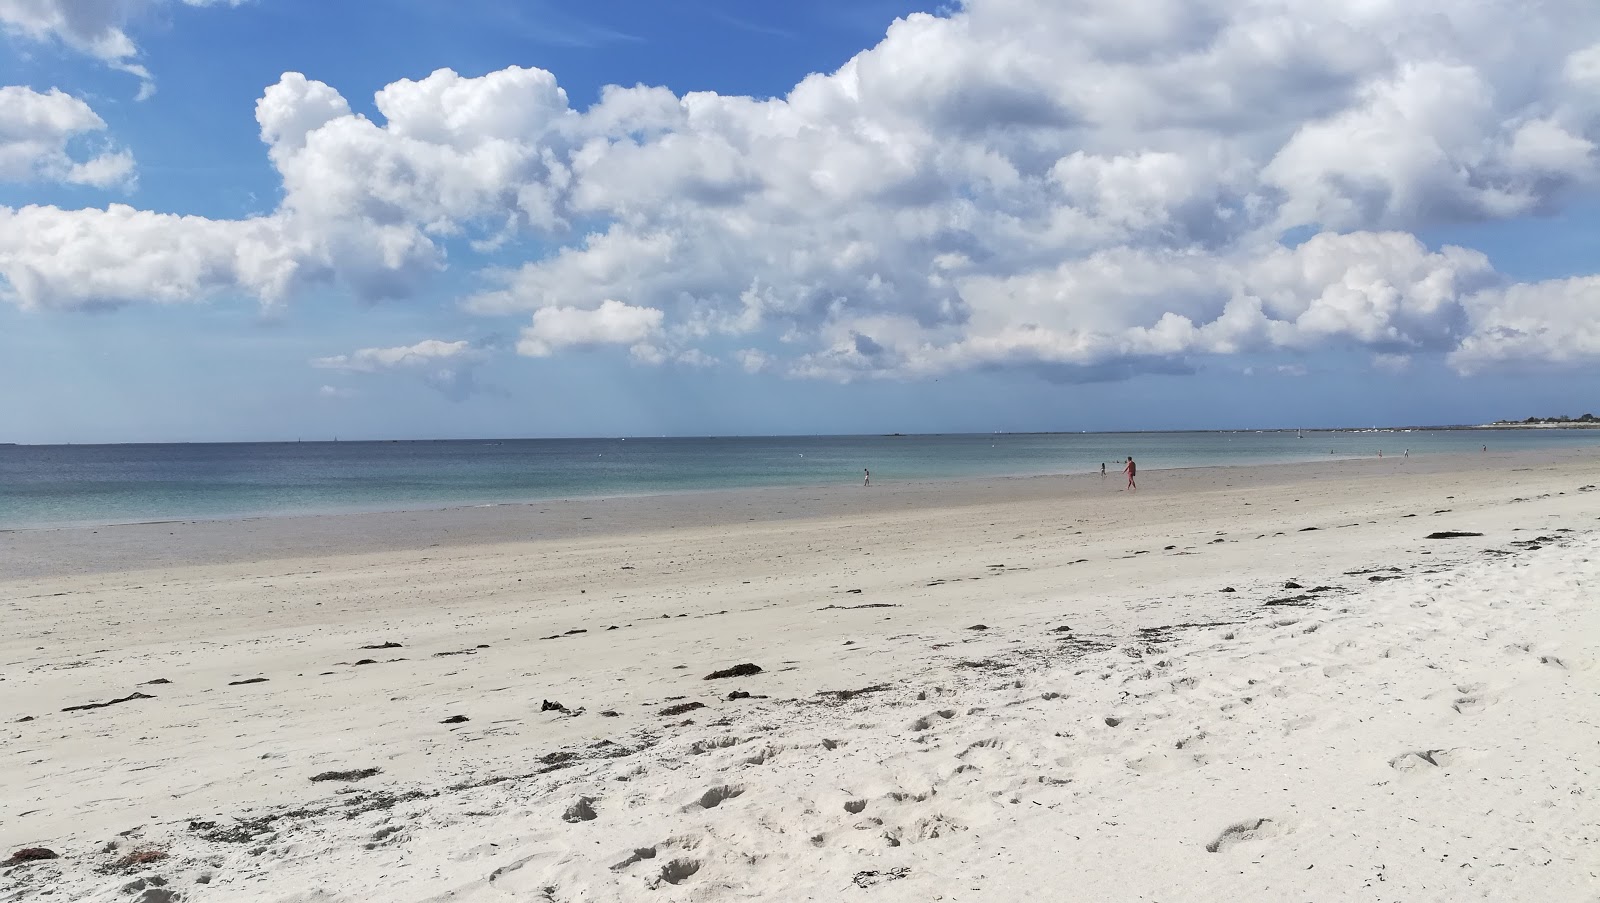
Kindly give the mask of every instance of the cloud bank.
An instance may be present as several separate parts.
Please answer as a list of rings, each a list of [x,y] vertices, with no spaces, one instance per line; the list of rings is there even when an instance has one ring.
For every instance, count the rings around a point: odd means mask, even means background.
[[[1302,0],[969,0],[947,16],[911,15],[834,73],[810,75],[779,99],[611,86],[589,109],[574,109],[552,72],[515,67],[469,78],[448,70],[390,84],[374,97],[379,120],[357,114],[333,86],[290,72],[264,92],[255,114],[285,195],[274,213],[249,220],[215,220],[136,210],[0,209],[0,276],[10,302],[31,309],[193,302],[242,295],[276,307],[315,285],[333,284],[364,300],[405,298],[439,269],[492,250],[497,264],[463,305],[482,316],[527,318],[518,351],[533,357],[616,344],[641,362],[709,362],[719,345],[745,370],[827,379],[916,378],[969,368],[1030,367],[1068,381],[1185,370],[1219,354],[1361,349],[1389,369],[1417,354],[1441,354],[1462,372],[1529,361],[1593,362],[1594,278],[1512,285],[1476,250],[1423,246],[1414,233],[1438,225],[1547,215],[1593,198],[1600,124],[1600,8],[1587,0],[1495,1],[1427,8],[1402,0],[1329,5]]]

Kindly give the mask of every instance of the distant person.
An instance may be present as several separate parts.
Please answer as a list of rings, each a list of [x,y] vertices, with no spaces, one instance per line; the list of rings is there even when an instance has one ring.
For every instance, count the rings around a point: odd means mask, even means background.
[[[1404,451],[1403,455],[1404,459],[1409,457],[1409,450],[1407,447]]]
[[[1137,467],[1133,458],[1130,455],[1126,460],[1126,464],[1124,468],[1124,472],[1127,476],[1127,489],[1137,490],[1135,479]]]
[[[870,486],[870,471],[864,468],[864,478],[863,487]]]
[[[1487,451],[1487,447],[1485,444],[1482,449],[1483,453]]]
[[[1101,476],[1104,477],[1107,475],[1106,463],[1102,461],[1100,472]]]

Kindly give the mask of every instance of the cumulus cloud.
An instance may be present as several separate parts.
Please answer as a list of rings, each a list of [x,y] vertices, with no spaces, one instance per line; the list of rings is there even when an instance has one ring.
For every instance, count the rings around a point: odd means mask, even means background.
[[[1564,364],[1592,362],[1600,358],[1600,276],[1587,276],[1495,288],[1473,295],[1465,303],[1474,329],[1450,355],[1451,364],[1464,373],[1474,373],[1500,364]]]
[[[636,358],[648,363],[659,363],[665,359],[666,353],[644,343],[660,331],[664,315],[660,310],[632,306],[613,300],[606,300],[593,309],[570,307],[544,307],[534,312],[532,325],[524,329],[517,347],[520,354],[543,358],[565,348],[592,348],[604,345],[632,345],[638,348]]]
[[[377,92],[375,118],[360,113],[332,86],[288,72],[256,104],[262,140],[285,188],[279,208],[257,220],[219,221],[134,211],[3,211],[33,227],[18,236],[0,229],[0,274],[14,303],[39,308],[246,295],[279,305],[314,283],[334,283],[365,299],[403,297],[469,247],[525,257],[488,273],[463,306],[481,315],[526,317],[518,352],[535,356],[613,344],[643,363],[706,363],[703,343],[737,337],[743,369],[826,379],[915,378],[963,368],[1023,367],[1057,379],[1108,379],[1145,371],[1184,372],[1211,356],[1260,351],[1293,355],[1337,344],[1378,358],[1447,353],[1458,367],[1490,366],[1529,352],[1559,289],[1511,287],[1476,250],[1424,246],[1414,234],[1427,226],[1555,212],[1596,187],[1600,112],[1600,8],[1588,0],[1424,6],[1401,0],[1334,6],[1303,0],[1131,0],[969,0],[945,15],[910,15],[835,72],[808,76],[783,97],[758,98],[611,86],[587,109],[574,108],[552,72],[514,67],[471,78],[445,69]],[[1562,352],[1575,361],[1593,352],[1570,340]]]
[[[489,358],[487,347],[464,340],[452,341],[428,339],[409,346],[361,349],[350,354],[343,354],[315,359],[311,362],[313,367],[359,373],[407,373],[420,377],[426,383],[451,398],[459,400],[473,394],[482,388],[476,381],[476,367]]]
[[[70,48],[96,58],[113,68],[135,75],[141,79],[140,99],[149,96],[155,87],[149,70],[137,61],[140,51],[125,29],[134,17],[157,0],[0,0],[0,28],[16,36],[40,42],[57,41]],[[243,5],[248,0],[180,0],[185,6],[196,7]]]
[[[74,153],[71,146],[105,130],[106,124],[85,102],[55,89],[42,93],[23,86],[0,86],[0,182],[62,182],[104,188],[130,188],[134,180],[134,159],[127,151],[108,147],[95,154]]]

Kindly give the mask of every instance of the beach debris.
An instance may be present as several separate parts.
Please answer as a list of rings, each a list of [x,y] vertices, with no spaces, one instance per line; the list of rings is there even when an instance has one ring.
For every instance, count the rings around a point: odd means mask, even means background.
[[[62,709],[62,712],[71,712],[97,709],[137,700],[156,698],[151,695],[135,692],[127,696],[100,703],[94,703],[72,706]]]
[[[454,724],[465,723],[470,720],[467,716],[461,715],[455,715],[441,721],[440,724]]]
[[[268,682],[269,679],[264,677],[257,677],[238,681],[229,682],[228,686],[239,686]]]
[[[166,851],[152,848],[146,848],[129,853],[116,862],[114,867],[121,870],[128,870],[166,859],[169,855]]]
[[[396,642],[389,641],[380,644],[366,645],[359,647],[364,650],[381,650],[399,648],[403,648],[403,644]]]
[[[1297,532],[1307,532],[1316,531],[1320,528],[1314,527],[1305,527],[1307,528],[1302,528]]]
[[[568,708],[563,704],[558,701],[553,701],[546,699],[542,701],[540,712],[550,712],[552,711],[571,716],[575,716],[579,714],[584,710],[581,708],[575,711]]]
[[[816,695],[829,702],[842,703],[861,696],[885,692],[891,689],[890,685],[880,684],[857,689],[851,689],[836,691],[819,691]]]
[[[703,680],[710,680],[752,676],[763,672],[762,668],[752,663],[742,663],[729,668],[714,671],[706,676]]]
[[[987,625],[979,623],[971,626],[966,629],[976,631],[985,631],[989,629]]]
[[[56,852],[47,848],[35,847],[20,849],[14,852],[9,859],[3,864],[9,866],[30,862],[48,860],[60,858]]]
[[[1222,593],[1236,593],[1237,591],[1234,587],[1230,586],[1226,586],[1219,591]]]
[[[869,603],[859,605],[847,606],[829,605],[819,609],[817,611],[840,610],[854,610],[873,609],[896,608],[901,607],[900,605],[888,603]]]
[[[910,873],[910,867],[895,867],[885,872],[873,870],[858,872],[852,879],[856,886],[862,888],[868,888],[884,882],[906,878]]]
[[[613,710],[600,711],[600,716],[610,718],[620,717],[620,713]]]
[[[1425,538],[1431,540],[1461,538],[1480,537],[1485,534],[1478,532],[1444,531],[1428,534]]]
[[[142,685],[167,685],[172,683],[171,680],[163,678],[158,678],[146,682]]]
[[[311,782],[324,782],[328,781],[351,782],[362,780],[380,774],[382,770],[373,766],[368,768],[342,771],[329,771],[320,773],[310,778]]]
[[[361,666],[379,663],[373,659],[363,659],[353,663],[353,666]]]
[[[1280,607],[1284,606],[1295,607],[1303,607],[1309,604],[1315,597],[1311,594],[1300,594],[1298,595],[1269,600],[1262,604],[1268,607]]]
[[[1302,585],[1292,580],[1285,582],[1284,587],[1286,589],[1303,589]]]
[[[1073,628],[1069,625],[1063,625],[1053,628],[1052,632],[1072,632]]]
[[[660,713],[661,716],[666,717],[676,716],[707,707],[701,702],[688,702],[678,704],[664,708]]]
[[[30,722],[35,720],[34,716],[24,716],[24,717],[17,719],[15,723],[23,723]]]
[[[861,594],[864,590],[857,588],[851,589],[844,591],[848,594]]]

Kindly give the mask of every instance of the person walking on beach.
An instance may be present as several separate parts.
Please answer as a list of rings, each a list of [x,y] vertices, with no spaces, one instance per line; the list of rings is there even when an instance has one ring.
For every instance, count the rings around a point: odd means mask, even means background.
[[[1127,489],[1131,489],[1136,490],[1135,478],[1137,469],[1136,464],[1133,458],[1130,455],[1126,460],[1124,471],[1127,476]]]
[[[1106,463],[1102,461],[1100,473],[1102,477],[1105,477],[1107,472],[1106,467]]]
[[[864,468],[864,478],[863,487],[870,486],[870,471]]]

